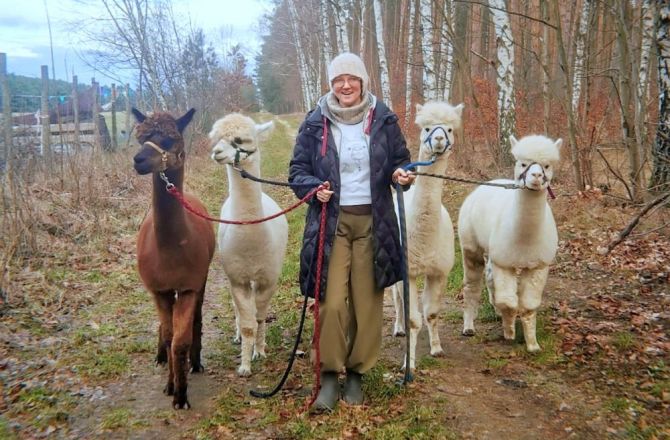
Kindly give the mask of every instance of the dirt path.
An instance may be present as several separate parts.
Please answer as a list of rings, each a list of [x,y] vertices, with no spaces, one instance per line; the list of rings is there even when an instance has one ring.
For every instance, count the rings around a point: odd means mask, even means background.
[[[486,439],[597,438],[603,426],[589,426],[586,415],[593,411],[588,406],[586,397],[570,383],[565,382],[557,373],[529,367],[522,358],[515,357],[514,347],[499,340],[500,329],[497,323],[479,325],[478,330],[486,340],[460,337],[460,320],[446,320],[440,329],[446,355],[420,370],[409,387],[408,396],[397,396],[396,400],[409,398],[411,403],[428,407],[433,406],[435,411],[448,420],[448,429],[458,438]],[[135,363],[130,377],[109,384],[101,390],[106,399],[82,403],[76,410],[67,438],[153,439],[190,438],[190,433],[212,418],[220,405],[226,405],[220,399],[222,390],[233,390],[249,405],[254,405],[254,399],[248,396],[248,390],[266,371],[257,371],[254,379],[240,379],[235,374],[237,358],[224,369],[219,365],[211,349],[221,343],[230,344],[231,334],[222,334],[218,321],[232,319],[232,311],[220,292],[224,284],[222,272],[214,267],[211,273],[211,284],[205,304],[203,353],[207,368],[205,374],[189,375],[189,396],[193,409],[189,411],[174,411],[170,409],[170,398],[162,394],[166,374],[164,368],[153,366],[149,357],[144,356]],[[390,364],[396,364],[403,355],[404,339],[391,337],[394,307],[388,296],[385,305],[385,333],[383,359]],[[252,423],[243,431],[209,429],[222,438],[232,435],[236,438],[281,438],[285,436],[280,425],[256,432]],[[102,429],[101,420],[120,408],[126,409],[133,420],[131,424],[111,429]],[[417,355],[419,359],[429,354],[427,336],[425,328],[420,337]],[[446,310],[461,309],[457,301],[448,300]],[[491,359],[504,359],[504,366],[491,367]],[[274,365],[277,377],[284,364]],[[311,384],[311,376],[305,375],[306,385]],[[315,416],[315,420],[326,420],[327,416]],[[342,408],[343,413],[351,412],[352,408]],[[302,394],[308,394],[308,387]]]

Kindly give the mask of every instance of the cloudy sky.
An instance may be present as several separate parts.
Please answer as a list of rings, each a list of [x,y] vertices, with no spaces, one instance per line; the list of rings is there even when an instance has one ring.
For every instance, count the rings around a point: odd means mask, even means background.
[[[101,75],[85,64],[78,55],[82,48],[81,36],[77,31],[77,22],[105,14],[100,0],[0,0],[0,51],[7,54],[8,73],[36,77],[40,77],[40,65],[49,65],[50,73],[52,68],[49,31],[47,23],[47,10],[51,22],[54,56],[54,66],[57,79],[70,79],[73,71],[79,78],[79,82],[87,82],[94,76],[105,82]],[[241,43],[249,60],[253,60],[254,55],[260,48],[259,25],[264,13],[271,11],[271,2],[267,0],[173,0],[174,14],[189,18],[194,26],[201,27],[215,47],[224,50],[236,43]]]

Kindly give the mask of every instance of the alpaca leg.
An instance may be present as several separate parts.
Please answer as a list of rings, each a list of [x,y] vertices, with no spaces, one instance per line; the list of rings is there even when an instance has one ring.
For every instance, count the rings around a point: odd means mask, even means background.
[[[549,267],[526,272],[522,275],[519,288],[519,300],[520,316],[522,324],[527,351],[532,352],[537,352],[541,350],[536,338],[536,311],[539,307],[541,303],[543,291],[547,279]]]
[[[203,372],[204,368],[201,362],[202,334],[202,309],[204,298],[206,281],[202,288],[197,294],[197,300],[195,310],[193,325],[193,341],[191,346],[190,355],[191,372],[196,373]]]
[[[393,335],[400,337],[405,336],[405,323],[404,306],[402,282],[398,282],[391,287],[395,310],[395,319],[394,330]]]
[[[476,319],[480,302],[482,273],[484,267],[482,255],[466,249],[462,249],[463,259],[464,283],[463,293],[464,299],[464,309],[463,316],[464,322],[462,334],[465,336],[473,336],[475,333],[474,320]]]
[[[504,339],[509,340],[514,340],[515,336],[515,322],[518,310],[517,280],[515,271],[503,268],[490,261],[491,274],[493,289],[494,308],[502,315],[503,333]]]
[[[441,294],[446,282],[446,277],[442,276],[427,276],[425,282],[425,287],[422,295],[423,311],[427,326],[429,335],[430,347],[430,354],[433,356],[439,356],[444,354],[441,344],[438,328],[439,319],[439,315],[441,311]]]
[[[267,313],[269,308],[270,300],[276,289],[276,283],[266,288],[259,288],[256,294],[256,315],[257,329],[252,359],[262,358],[266,358],[266,321]]]
[[[156,360],[159,363],[160,358],[164,352],[168,367],[168,380],[164,389],[165,394],[170,395],[174,395],[174,369],[173,360],[171,354],[171,347],[173,336],[173,329],[172,318],[175,299],[173,290],[172,291],[160,292],[154,294],[154,298],[160,321],[159,330],[159,341],[158,354]]]
[[[193,338],[193,330],[194,320],[198,299],[198,294],[194,291],[186,291],[178,294],[174,307],[173,321],[174,335],[173,342],[171,348],[171,356],[174,367],[174,379],[175,387],[173,399],[173,405],[174,409],[189,409],[190,405],[187,398],[187,384],[188,358],[190,351]]]
[[[232,300],[235,317],[235,331],[236,331],[235,335],[233,339],[233,344],[237,345],[241,343],[241,336],[240,321],[238,308],[236,303],[233,299],[233,302]]]
[[[238,285],[231,285],[231,291],[239,316],[241,339],[241,362],[236,374],[241,377],[247,377],[251,375],[251,359],[253,347],[257,330],[256,313],[255,301],[249,286]]]
[[[418,303],[418,294],[416,284],[416,278],[410,278],[409,283],[410,293],[409,298],[410,296],[410,370],[413,371],[417,368],[415,366],[416,352],[416,346],[419,332],[422,326],[422,318]],[[407,365],[403,362],[403,370]]]

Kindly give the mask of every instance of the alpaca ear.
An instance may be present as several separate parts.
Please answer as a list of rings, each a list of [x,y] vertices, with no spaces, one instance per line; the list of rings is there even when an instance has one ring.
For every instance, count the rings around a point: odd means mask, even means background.
[[[559,152],[560,154],[560,150],[563,142],[561,138],[560,138],[555,141],[554,145]]]
[[[137,122],[142,123],[146,118],[146,116],[137,109],[133,107],[131,110],[137,121]]]
[[[455,111],[459,118],[462,118],[462,113],[464,108],[464,104],[462,103],[455,107]]]
[[[510,138],[509,138],[511,145],[511,146],[513,149],[518,142],[518,140],[513,136],[515,135],[510,135]]]
[[[271,121],[261,124],[256,124],[255,127],[256,130],[259,134],[264,132],[272,128],[273,128],[274,124],[273,121]]]
[[[416,111],[417,113],[420,112],[423,107],[421,104],[416,104]]]
[[[179,133],[183,132],[186,127],[191,121],[196,110],[192,108],[188,111],[176,121],[177,126]]]

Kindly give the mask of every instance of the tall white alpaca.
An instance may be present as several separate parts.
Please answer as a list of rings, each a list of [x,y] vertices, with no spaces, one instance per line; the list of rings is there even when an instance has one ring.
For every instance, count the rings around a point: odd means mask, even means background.
[[[490,302],[502,317],[504,338],[509,341],[515,339],[515,321],[518,314],[522,323],[527,350],[533,353],[540,350],[536,337],[536,311],[540,305],[550,265],[555,258],[558,242],[557,230],[551,209],[546,201],[547,193],[559,157],[562,140],[553,141],[545,136],[534,135],[525,137],[518,141],[511,136],[512,153],[515,158],[514,181],[527,189],[513,190],[488,186],[480,186],[466,198],[460,210],[458,224],[464,271],[464,321],[463,334],[467,336],[475,335],[474,325],[480,298],[482,272],[485,267],[486,281]],[[500,183],[511,183],[511,180],[495,180]]]
[[[218,246],[223,256],[223,267],[230,283],[236,318],[236,341],[241,341],[241,362],[237,375],[245,377],[251,375],[252,348],[254,359],[265,356],[265,321],[271,297],[275,291],[282,267],[288,239],[288,222],[283,215],[269,221],[252,225],[231,225],[221,224],[218,231]],[[249,220],[268,216],[280,211],[279,206],[269,196],[262,192],[260,183],[242,177],[232,166],[239,166],[255,176],[260,176],[260,154],[258,135],[273,126],[272,122],[257,126],[252,119],[234,112],[215,122],[209,135],[213,144],[212,158],[222,164],[226,164],[229,187],[229,195],[221,208],[221,217],[226,219]]]
[[[441,295],[454,262],[454,233],[451,218],[442,203],[443,180],[426,176],[418,176],[413,186],[404,194],[407,232],[410,299],[410,369],[415,369],[415,357],[417,337],[422,325],[422,315],[418,306],[417,276],[425,275],[422,297],[423,311],[429,334],[431,356],[437,356],[443,353],[438,331],[438,316],[441,309]],[[427,161],[434,157],[436,161],[431,165],[418,167],[417,171],[438,174],[445,174],[454,142],[454,131],[460,127],[461,123],[463,104],[454,107],[445,102],[429,102],[422,106],[417,104],[416,122],[421,128],[421,143],[419,151],[419,161]],[[394,334],[398,336],[404,335],[405,322],[403,311],[402,283],[392,286],[396,316]]]

